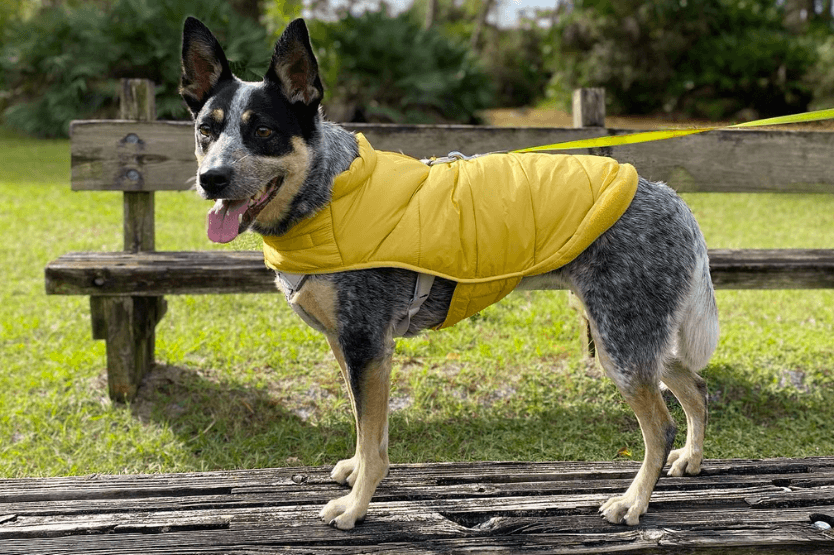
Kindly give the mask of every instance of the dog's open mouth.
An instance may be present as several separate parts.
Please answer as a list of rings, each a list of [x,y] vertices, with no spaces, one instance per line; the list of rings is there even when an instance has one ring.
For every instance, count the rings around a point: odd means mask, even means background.
[[[281,181],[280,177],[266,184],[258,193],[247,199],[223,199],[217,200],[207,216],[207,235],[210,240],[217,243],[227,243],[233,240],[241,233],[247,230],[254,220],[264,208],[275,196],[280,186]]]

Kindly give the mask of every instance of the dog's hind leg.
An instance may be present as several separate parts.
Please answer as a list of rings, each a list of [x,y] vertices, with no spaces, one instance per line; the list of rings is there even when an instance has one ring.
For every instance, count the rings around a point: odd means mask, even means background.
[[[683,448],[670,451],[667,462],[671,467],[666,474],[670,476],[696,475],[700,473],[700,467],[703,457],[703,445],[707,418],[706,395],[706,384],[704,379],[688,368],[680,360],[675,360],[668,365],[663,374],[663,382],[675,396],[683,408],[686,416],[687,430],[686,442]]]
[[[597,342],[598,351],[603,368],[615,382],[629,405],[637,416],[645,444],[645,456],[637,475],[624,495],[611,498],[600,507],[599,511],[606,520],[614,524],[623,523],[630,525],[638,525],[640,516],[646,513],[653,489],[660,476],[676,433],[676,427],[663,399],[658,384],[650,380],[643,380],[634,375],[635,381],[624,381],[622,373],[611,367],[612,363],[601,348],[601,343]]]
[[[706,381],[696,373],[706,365],[717,345],[719,332],[717,309],[709,271],[705,245],[699,241],[697,264],[693,274],[689,293],[681,311],[680,324],[678,329],[676,351],[662,373],[661,379],[678,400],[685,412],[687,424],[687,435],[684,447],[670,452],[667,462],[671,465],[668,476],[698,475],[703,457],[703,447],[707,416],[706,398],[707,394]]]
[[[335,355],[344,371],[356,419],[357,444],[354,456],[337,464],[332,474],[336,480],[349,483],[353,489],[347,495],[329,502],[320,513],[320,517],[329,524],[343,530],[351,529],[365,517],[370,501],[378,485],[387,473],[389,465],[387,450],[388,442],[388,403],[393,347],[393,339],[388,335],[382,354],[366,360],[361,353],[371,351],[352,345],[350,350],[343,347],[344,337],[337,340],[329,339]]]

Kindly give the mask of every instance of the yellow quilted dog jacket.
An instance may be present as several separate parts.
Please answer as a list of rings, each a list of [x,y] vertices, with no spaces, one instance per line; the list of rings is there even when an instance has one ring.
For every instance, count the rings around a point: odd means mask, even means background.
[[[318,213],[298,223],[284,235],[263,237],[266,266],[281,272],[311,274],[384,267],[402,268],[458,281],[443,328],[454,324],[506,296],[523,277],[545,273],[569,263],[620,218],[628,207],[636,191],[638,176],[634,167],[605,157],[538,154],[497,154],[429,166],[416,159],[401,154],[374,150],[362,134],[358,134],[359,155],[347,171],[335,177],[331,202]]]

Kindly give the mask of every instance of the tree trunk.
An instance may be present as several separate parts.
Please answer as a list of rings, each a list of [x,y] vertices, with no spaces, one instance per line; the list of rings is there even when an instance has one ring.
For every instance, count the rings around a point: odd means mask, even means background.
[[[471,37],[470,45],[473,50],[478,50],[478,44],[489,14],[495,4],[495,0],[485,0],[481,11],[476,22],[475,28]]]
[[[231,0],[232,8],[239,14],[245,17],[253,20],[257,22],[260,20],[261,12],[261,0]]]
[[[830,22],[834,16],[832,13],[832,0],[826,0],[823,4],[823,9],[821,15],[820,13],[821,18],[825,21]]]
[[[426,16],[424,24],[424,29],[428,29],[432,27],[437,16],[438,6],[438,0],[427,0],[427,7]]]

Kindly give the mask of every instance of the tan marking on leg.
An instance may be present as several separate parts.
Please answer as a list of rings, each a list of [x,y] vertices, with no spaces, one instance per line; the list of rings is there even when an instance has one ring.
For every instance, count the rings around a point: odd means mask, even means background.
[[[370,363],[363,371],[362,394],[357,413],[357,445],[356,454],[350,462],[354,465],[355,481],[349,495],[330,501],[320,513],[321,518],[326,522],[341,529],[350,529],[365,516],[371,499],[378,485],[387,473],[389,466],[387,450],[388,440],[388,404],[393,348],[393,341],[389,338],[390,347],[381,359]]]
[[[358,430],[358,422],[357,407],[352,389],[350,385],[349,375],[343,353],[337,337],[334,335],[327,335],[327,340],[338,363],[349,397],[356,427]],[[357,446],[353,457],[338,462],[334,467],[330,475],[332,479],[341,484],[347,484],[351,486],[355,484],[358,459],[358,440]]]
[[[700,472],[700,468],[703,457],[703,448],[707,416],[705,393],[706,389],[704,380],[694,372],[684,366],[678,361],[673,361],[667,368],[663,375],[663,381],[679,401],[686,415],[687,427],[686,443],[683,448],[672,451],[667,458],[667,463],[672,465],[667,474],[671,476],[696,475]]]
[[[611,498],[599,509],[602,514],[610,523],[624,523],[630,525],[638,525],[640,516],[646,512],[653,489],[660,475],[667,456],[670,439],[669,434],[674,431],[674,423],[657,386],[645,385],[630,392],[621,391],[638,418],[645,445],[645,457],[640,469],[632,483],[623,496]]]
[[[285,218],[289,211],[291,203],[298,193],[308,174],[311,157],[310,151],[303,139],[299,137],[292,137],[293,152],[273,161],[272,165],[279,167],[284,176],[283,181],[278,192],[275,197],[257,216],[256,221],[262,225],[268,226],[276,223]]]
[[[591,328],[600,362],[607,375],[614,381],[623,396],[636,415],[642,432],[645,448],[644,460],[638,473],[624,495],[610,498],[598,510],[606,520],[614,524],[623,523],[630,525],[638,525],[640,516],[646,512],[652,492],[663,468],[671,441],[667,434],[673,433],[675,429],[674,422],[663,400],[658,384],[642,384],[629,381],[624,373],[619,371],[608,354],[604,343],[600,340],[595,324],[591,321]]]
[[[312,278],[307,280],[303,287],[288,301],[291,303],[300,306],[307,314],[313,318],[324,328],[327,335],[338,336],[337,309],[338,296],[334,286],[330,281]]]

